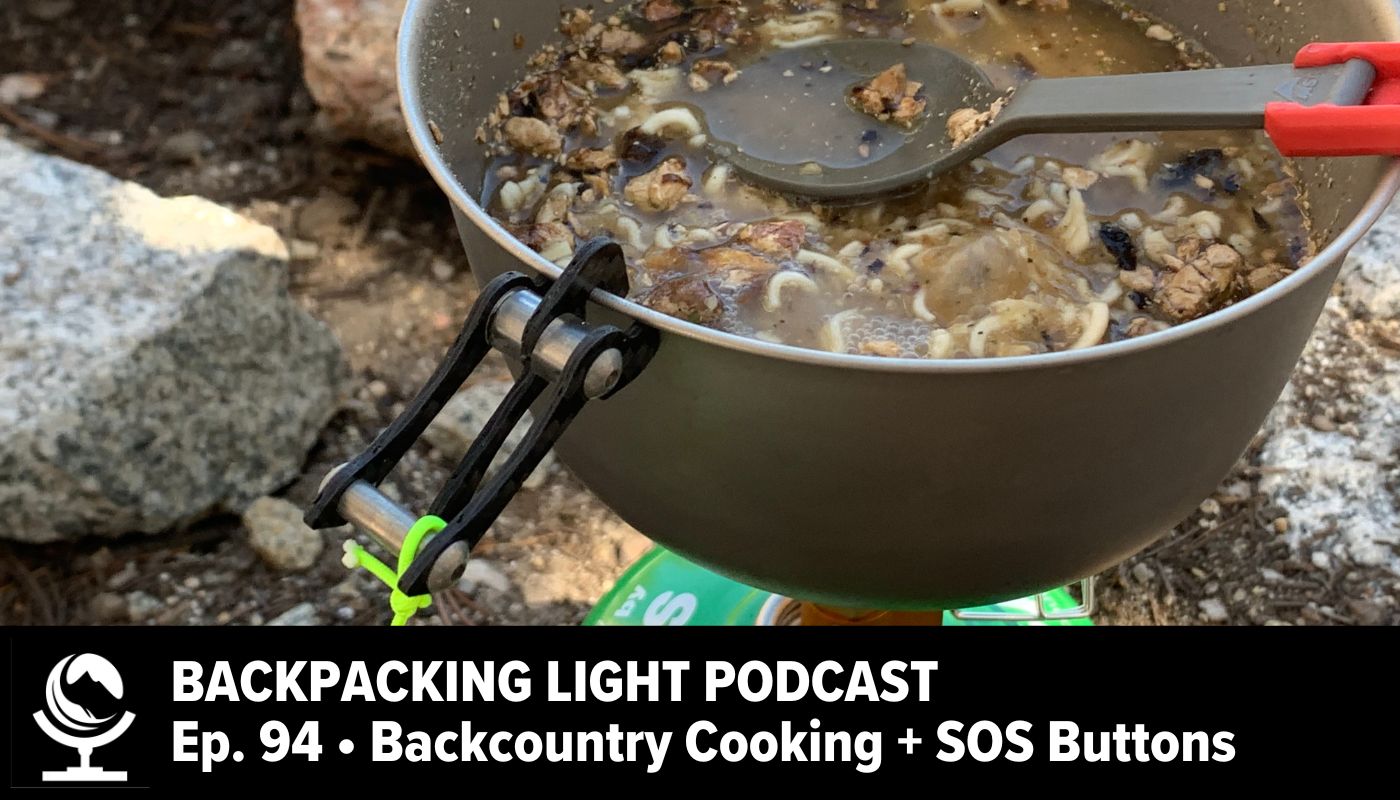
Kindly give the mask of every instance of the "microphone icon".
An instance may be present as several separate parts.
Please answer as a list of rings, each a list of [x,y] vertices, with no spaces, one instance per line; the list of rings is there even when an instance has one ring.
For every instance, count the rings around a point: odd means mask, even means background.
[[[51,670],[46,683],[45,699],[49,714],[41,710],[33,714],[36,724],[55,742],[78,750],[81,764],[61,771],[43,771],[43,782],[123,782],[128,779],[126,771],[108,771],[90,764],[93,750],[117,740],[129,727],[136,716],[128,711],[118,716],[115,706],[123,697],[124,688],[120,674],[111,662],[94,653],[68,655]]]

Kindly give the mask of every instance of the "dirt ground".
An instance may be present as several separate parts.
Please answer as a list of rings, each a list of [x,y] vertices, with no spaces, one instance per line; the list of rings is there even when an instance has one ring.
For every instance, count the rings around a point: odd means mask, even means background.
[[[445,202],[418,166],[336,138],[318,126],[313,102],[302,84],[291,0],[103,0],[11,0],[0,5],[0,73],[41,73],[48,83],[40,98],[0,109],[0,133],[42,150],[90,164],[168,195],[197,194],[224,203],[275,228],[290,242],[293,292],[311,312],[331,325],[346,347],[361,389],[309,457],[304,477],[284,493],[294,503],[306,504],[324,472],[364,446],[430,373],[474,299],[474,288]],[[0,544],[0,623],[259,624],[306,603],[325,624],[384,624],[388,617],[385,593],[362,574],[349,575],[339,563],[340,532],[329,532],[321,562],[303,575],[272,572],[252,553],[238,519],[229,516],[169,536],[34,547]],[[1394,578],[1337,562],[1324,568],[1294,556],[1281,536],[1288,520],[1256,492],[1259,471],[1246,458],[1214,498],[1163,541],[1101,579],[1099,624],[1400,624]],[[559,466],[540,490],[522,492],[477,553],[492,571],[474,591],[453,591],[436,605],[429,621],[450,624],[577,624],[597,598],[647,546]],[[413,452],[389,488],[409,502],[424,502],[453,465],[426,448]],[[485,379],[502,379],[498,363]]]

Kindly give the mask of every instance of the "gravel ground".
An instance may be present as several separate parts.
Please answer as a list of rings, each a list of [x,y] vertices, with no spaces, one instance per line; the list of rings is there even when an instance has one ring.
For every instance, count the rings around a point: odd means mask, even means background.
[[[213,0],[195,5],[174,0],[13,0],[0,6],[0,74],[31,73],[44,85],[38,96],[0,102],[0,134],[44,151],[89,163],[168,195],[197,194],[222,202],[277,229],[290,244],[294,294],[341,337],[362,389],[324,433],[299,481],[284,492],[291,503],[306,504],[324,472],[364,446],[431,372],[475,296],[445,202],[418,166],[339,140],[321,128],[302,82],[290,0]],[[327,532],[323,551],[305,573],[275,572],[255,553],[238,518],[219,518],[169,536],[34,547],[0,544],[0,622],[63,624],[385,624],[387,597],[364,573],[347,573],[339,562],[342,531]],[[1289,519],[1257,490],[1262,476],[1256,450],[1200,511],[1149,551],[1102,577],[1099,624],[1400,624],[1396,577],[1384,570],[1298,557],[1288,543]],[[540,488],[521,493],[487,538],[462,589],[446,594],[426,618],[430,624],[576,624],[627,565],[644,553],[650,543],[602,507],[563,467],[553,467]],[[420,445],[387,486],[405,501],[424,503],[453,466],[441,453]],[[504,366],[495,361],[481,381],[505,380]]]

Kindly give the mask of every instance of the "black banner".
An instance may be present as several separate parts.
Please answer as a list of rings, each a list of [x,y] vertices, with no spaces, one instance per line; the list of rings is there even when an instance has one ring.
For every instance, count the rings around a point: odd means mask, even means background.
[[[1392,759],[1397,702],[1393,682],[1377,682],[1375,660],[1394,648],[1395,631],[1306,629],[461,629],[172,629],[7,629],[5,690],[10,734],[6,780],[11,787],[95,786],[206,789],[280,787],[297,789],[392,787],[430,794],[464,791],[466,778],[515,776],[567,787],[576,778],[665,781],[686,778],[851,779],[936,780],[944,776],[1102,781],[1170,777],[1206,784],[1225,775],[1295,777],[1309,772],[1353,778]]]

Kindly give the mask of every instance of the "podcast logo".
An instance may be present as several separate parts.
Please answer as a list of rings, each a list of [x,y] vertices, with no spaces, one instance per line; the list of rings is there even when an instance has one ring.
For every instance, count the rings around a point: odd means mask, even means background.
[[[42,710],[34,713],[33,718],[47,736],[62,745],[77,749],[81,764],[58,771],[43,771],[43,782],[123,782],[127,780],[127,772],[105,770],[90,764],[93,751],[116,740],[127,730],[135,718],[134,713],[120,711],[124,690],[122,678],[114,665],[104,657],[90,653],[70,655],[59,661],[49,673],[45,690],[47,714]]]

